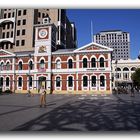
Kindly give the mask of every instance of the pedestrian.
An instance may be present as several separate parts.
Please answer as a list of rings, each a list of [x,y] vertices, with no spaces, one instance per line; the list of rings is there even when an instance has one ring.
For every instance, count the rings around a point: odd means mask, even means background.
[[[46,107],[46,92],[44,86],[41,86],[41,88],[39,92],[40,94],[40,107],[44,107],[42,106]]]
[[[131,97],[134,97],[134,87],[132,85],[131,90]]]
[[[30,96],[33,97],[34,97],[34,95],[33,91],[30,91]]]

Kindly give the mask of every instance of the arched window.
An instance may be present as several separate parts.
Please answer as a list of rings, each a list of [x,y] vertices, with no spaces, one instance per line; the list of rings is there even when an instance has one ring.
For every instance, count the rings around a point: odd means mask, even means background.
[[[100,61],[100,67],[104,67],[104,58],[102,56],[99,61]]]
[[[137,68],[133,67],[132,66],[131,71],[135,71],[136,69]]]
[[[91,79],[91,83],[92,87],[96,87],[96,76],[92,76]]]
[[[29,76],[29,87],[32,87],[32,78],[33,77]]]
[[[29,69],[32,70],[33,68],[33,63],[30,59],[29,64]]]
[[[83,61],[83,68],[87,68],[87,58],[84,58]]]
[[[73,87],[73,78],[74,77],[70,76],[68,78],[68,87]]]
[[[45,63],[43,59],[40,61],[40,68],[43,69],[45,68]]]
[[[3,85],[3,77],[0,77],[0,87],[4,86]]]
[[[100,76],[100,86],[103,87],[105,86],[105,77],[104,76]]]
[[[56,87],[60,87],[60,77],[56,77]]]
[[[22,70],[22,62],[20,61],[18,65],[18,69],[21,70]]]
[[[83,76],[83,87],[87,87],[88,85],[88,77],[87,76]]]
[[[123,70],[124,71],[123,74],[123,78],[124,80],[128,80],[129,78],[129,69],[126,67],[124,67]]]
[[[122,71],[128,71],[130,70],[126,67],[122,69],[124,70]]]
[[[56,62],[56,69],[60,69],[61,67],[61,62],[62,61],[58,60]]]
[[[122,70],[120,68],[116,68],[118,69],[115,69],[115,71],[119,71],[118,72]]]
[[[73,68],[73,63],[72,59],[69,59],[68,62],[68,68]]]
[[[10,70],[10,63],[8,61],[6,64],[6,70]]]
[[[22,77],[19,77],[18,80],[18,87],[22,87]]]
[[[91,67],[96,67],[96,60],[97,59],[93,58],[91,60]]]
[[[9,87],[10,84],[8,83],[10,83],[9,78],[10,77],[6,77],[6,87]]]
[[[115,70],[115,75],[116,79],[120,79],[121,77],[121,68],[117,67]]]
[[[5,63],[1,62],[1,71],[5,70],[4,69],[4,64]]]

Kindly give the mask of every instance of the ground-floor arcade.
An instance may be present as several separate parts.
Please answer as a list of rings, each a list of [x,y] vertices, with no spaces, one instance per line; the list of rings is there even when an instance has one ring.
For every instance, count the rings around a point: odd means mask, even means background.
[[[0,86],[4,92],[6,90],[11,90],[12,92],[21,93],[26,93],[29,91],[33,92],[34,93],[38,93],[41,86],[42,85],[44,86],[48,94],[71,93],[77,94],[82,93],[110,93],[112,92],[111,81],[111,73],[95,73],[91,72],[93,73],[55,73],[49,74],[45,73],[39,74],[31,74],[30,76],[26,74],[14,75],[5,75],[1,76],[0,81]]]

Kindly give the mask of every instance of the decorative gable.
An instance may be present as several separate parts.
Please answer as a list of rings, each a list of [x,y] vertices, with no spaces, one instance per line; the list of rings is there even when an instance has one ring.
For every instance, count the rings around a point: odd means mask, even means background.
[[[92,43],[86,45],[75,50],[74,51],[74,52],[78,52],[83,51],[81,52],[86,51],[110,51],[110,52],[114,50],[108,47],[104,46],[103,45],[92,42]]]
[[[91,46],[90,46],[84,49],[80,49],[83,50],[101,50],[103,49],[94,45],[93,45]]]
[[[0,49],[0,57],[7,56],[14,56],[16,55],[12,53],[4,50],[2,49]]]

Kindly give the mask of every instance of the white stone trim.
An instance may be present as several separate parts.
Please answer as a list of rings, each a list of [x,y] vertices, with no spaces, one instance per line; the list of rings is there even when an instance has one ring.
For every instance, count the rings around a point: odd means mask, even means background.
[[[29,87],[29,76],[27,76],[27,90],[33,89],[34,85],[34,76],[30,76],[32,77],[32,87]]]
[[[94,45],[94,46],[104,49],[104,50],[113,51],[113,49],[102,45],[94,42],[92,42],[88,44],[73,51],[75,52],[80,51],[89,47],[90,46]]]
[[[13,70],[12,69],[12,65],[10,64],[12,64],[10,60],[8,60],[10,59],[6,60],[5,67],[6,72],[7,70],[7,65],[8,61],[10,65],[10,70],[7,71]]]
[[[97,89],[98,85],[97,84],[98,84],[97,80],[98,82],[97,75],[93,74],[91,75],[90,76],[90,90],[97,91]],[[94,86],[96,87],[92,86],[92,76],[95,76],[96,77],[96,86]]]
[[[90,66],[88,67],[93,68],[97,68],[98,63],[97,65],[98,61],[98,60],[96,56],[94,55],[93,54],[90,58],[90,65],[89,63]],[[92,58],[95,58],[96,63],[96,67],[92,67],[92,63],[91,62]]]
[[[29,64],[30,60],[31,61],[34,63],[33,59],[31,59],[33,58],[29,59],[27,64]]]
[[[75,68],[74,67],[74,60],[72,56],[69,56],[67,59],[66,64],[67,62],[67,69],[70,69],[69,68],[69,64],[68,62],[71,58],[72,60],[72,68],[70,68],[71,69]]]
[[[18,61],[18,65],[20,61],[21,62],[22,62],[23,65],[23,60],[20,58]]]
[[[46,89],[48,89],[48,82],[47,84],[48,80],[48,76],[46,75],[40,74],[42,75],[37,76],[37,89],[39,89],[39,77],[46,77]]]
[[[5,89],[10,89],[11,81],[11,80],[10,76],[6,76],[5,79]],[[6,78],[9,78],[9,86],[6,86]]]
[[[28,60],[28,71],[29,69],[29,62],[32,61],[33,67],[32,71],[34,68],[34,62],[32,58]],[[30,71],[31,71],[31,70],[30,69]]]
[[[87,68],[89,68],[89,62],[88,64],[89,60],[88,57],[85,55],[84,55],[81,60],[82,62],[82,68],[85,69],[83,66],[83,59],[86,58],[87,60]]]
[[[79,55],[76,54],[76,68],[79,69]]]
[[[98,58],[98,68],[106,68],[106,60],[104,56],[104,55],[101,54]],[[104,58],[104,67],[100,67],[100,58]]]
[[[110,68],[106,67],[104,68],[82,68],[76,69],[78,68],[70,69],[52,69],[52,72],[55,73],[73,73],[76,72],[74,73],[78,72],[78,73],[82,72],[86,73],[85,72],[89,73],[90,72],[110,72],[111,71]]]
[[[1,60],[0,63],[0,72],[3,73],[1,72],[5,71],[4,67],[5,69],[5,64],[4,60]],[[3,64],[3,69],[1,70],[2,67],[1,66],[2,62]]]
[[[100,74],[99,77],[99,90],[101,90],[105,91],[107,86],[107,82],[106,79],[107,81],[106,76],[105,74]],[[105,86],[103,87],[100,86],[100,77],[103,76],[104,76],[105,82]]]
[[[6,65],[7,63],[8,61],[11,65],[11,62],[8,58],[6,61]]]
[[[89,75],[85,74],[83,74],[82,77],[81,82],[82,80],[81,84],[82,82],[81,87],[83,88],[80,88],[84,91],[90,90],[89,89],[90,83],[89,79]],[[88,86],[87,87],[83,87],[83,77],[86,76],[87,76],[87,80]]]
[[[2,60],[1,59],[0,64],[3,62],[5,64],[4,60]]]
[[[3,78],[3,86],[1,87],[3,92],[4,89],[5,91],[5,80],[3,75],[0,75],[0,78]]]
[[[58,74],[58,75],[55,76],[55,87],[54,85],[55,89],[56,90],[60,90],[61,92],[62,88],[62,76]],[[56,87],[56,78],[59,77],[60,77],[60,87]]]
[[[38,62],[39,62],[40,64],[41,60],[44,60],[45,63],[45,58],[42,56],[39,60]]]
[[[67,90],[74,90],[74,85],[75,83],[74,76],[70,74],[70,75],[67,76],[67,88],[66,86]],[[71,77],[73,78],[73,86],[72,87],[68,87],[68,78]]]
[[[4,52],[10,55],[8,55],[9,56],[12,57],[10,56],[15,56],[15,54],[10,52],[3,49],[0,49],[0,52]],[[7,54],[6,56],[7,58]],[[0,57],[1,57],[1,56],[0,55]]]
[[[17,78],[17,89],[19,90],[23,90],[23,86],[24,82],[23,84],[24,81],[23,76],[19,75]],[[22,79],[22,86],[20,88],[18,85],[20,76]]]
[[[61,69],[62,65],[62,62],[61,57],[57,57],[55,60],[55,69]],[[58,59],[60,62],[60,68],[57,68],[57,63]]]

